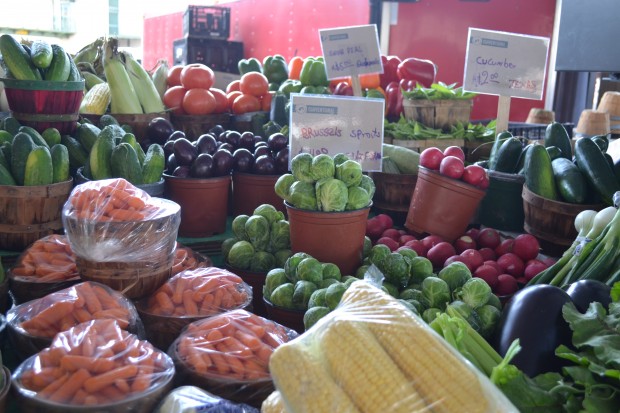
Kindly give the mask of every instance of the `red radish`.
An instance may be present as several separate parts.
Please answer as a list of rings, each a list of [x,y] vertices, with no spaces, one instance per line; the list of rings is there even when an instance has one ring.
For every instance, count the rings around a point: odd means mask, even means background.
[[[502,272],[509,274],[515,277],[520,277],[523,275],[525,267],[523,260],[513,253],[507,253],[500,256],[497,261],[498,264],[502,270]]]
[[[389,247],[391,251],[395,251],[399,246],[397,241],[392,238],[388,237],[382,237],[377,240],[376,244],[383,244]]]
[[[397,229],[393,228],[389,228],[385,230],[384,230],[382,234],[381,233],[381,238],[386,237],[392,238],[393,239],[398,242],[399,239],[401,235],[400,234]]]
[[[485,261],[486,261],[490,260],[495,261],[497,257],[494,250],[490,248],[486,247],[479,249],[479,251]]]
[[[486,174],[485,169],[478,165],[469,165],[464,168],[462,179],[463,181],[471,185],[476,186],[480,185],[485,178]]]
[[[448,146],[443,152],[444,156],[454,156],[458,158],[462,161],[464,162],[465,160],[465,155],[462,148],[458,146]]]
[[[473,270],[470,264],[466,258],[459,255],[454,255],[445,260],[444,264],[443,262],[443,267],[445,267],[449,265],[454,262],[460,262],[466,265],[470,271],[474,271]]]
[[[367,220],[366,231],[366,235],[372,240],[376,240],[381,237],[381,235],[384,229],[381,223],[382,222],[375,217]]]
[[[543,258],[541,261],[547,265],[547,267],[549,267],[553,265],[557,262],[557,260],[551,257],[545,257],[547,258]]]
[[[450,257],[457,254],[454,248],[450,243],[444,241],[437,244],[428,250],[426,257],[429,259],[435,268],[441,268],[446,260]]]
[[[400,235],[410,235],[407,231],[403,229],[399,229],[398,231]]]
[[[460,237],[454,242],[455,251],[459,254],[468,249],[475,249],[476,247],[476,243],[471,237],[467,235],[464,235]]]
[[[478,250],[474,249],[467,249],[460,254],[460,255],[470,262],[471,266],[474,270],[480,266],[484,264],[484,259],[483,257]]]
[[[442,151],[436,147],[430,147],[423,150],[420,155],[419,161],[420,165],[426,168],[433,170],[439,170],[440,164],[444,157],[444,155]]]
[[[485,247],[493,249],[500,245],[501,239],[500,235],[498,231],[492,228],[484,228],[479,231],[477,239],[477,243],[480,248],[484,248]]]
[[[494,288],[498,281],[498,277],[499,273],[497,269],[490,265],[482,265],[477,268],[474,272],[473,276],[483,279],[491,288]]]
[[[547,265],[543,262],[539,260],[534,259],[527,262],[525,267],[524,274],[523,274],[527,281],[531,280],[533,278],[538,274],[547,268]]]
[[[512,253],[513,249],[514,241],[514,239],[510,238],[503,240],[497,248],[495,248],[495,252],[498,257],[500,257],[505,254],[508,253]]]
[[[513,294],[518,290],[518,284],[516,279],[512,276],[508,274],[501,274],[498,276],[498,280],[493,291],[499,296],[505,296]]]
[[[485,174],[480,182],[477,186],[478,188],[482,190],[486,190],[489,186],[490,182],[488,176]]]
[[[416,240],[409,241],[403,245],[411,248],[420,256],[426,257],[428,249],[424,245],[422,241],[420,240],[414,239]]]
[[[538,256],[540,248],[539,242],[536,237],[530,234],[521,234],[515,238],[513,248],[513,252],[517,255],[524,261],[528,261],[534,259]]]
[[[484,262],[483,265],[487,265],[491,266],[496,269],[498,274],[499,274],[502,272],[501,268],[497,263],[496,261],[492,260],[488,260]]]
[[[398,241],[401,246],[407,243],[408,242],[416,239],[415,236],[408,234],[404,235],[400,235]]]
[[[446,156],[441,161],[439,170],[440,174],[453,179],[459,179],[462,177],[464,169],[464,164],[462,160],[454,156]]]
[[[477,242],[478,237],[480,229],[473,227],[467,230],[464,235],[466,235],[470,236],[473,240]]]
[[[522,276],[523,277],[516,278],[518,284],[527,284],[528,281],[526,277]]]
[[[393,221],[391,217],[389,215],[385,214],[379,214],[374,217],[374,218],[380,221],[382,225],[383,230],[394,227],[393,226]]]
[[[422,239],[422,241],[424,245],[427,249],[428,250],[437,244],[444,241],[443,238],[437,235],[429,235]]]

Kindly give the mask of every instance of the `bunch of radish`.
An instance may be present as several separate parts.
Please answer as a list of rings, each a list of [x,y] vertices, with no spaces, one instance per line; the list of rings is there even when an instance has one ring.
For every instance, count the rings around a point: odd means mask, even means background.
[[[424,149],[420,155],[420,165],[430,170],[437,171],[442,175],[454,179],[461,180],[466,183],[481,189],[486,189],[489,185],[489,180],[487,175],[485,169],[478,165],[471,165],[465,166],[465,155],[462,149],[458,146],[451,146],[446,148],[443,152],[438,147],[431,147]]]

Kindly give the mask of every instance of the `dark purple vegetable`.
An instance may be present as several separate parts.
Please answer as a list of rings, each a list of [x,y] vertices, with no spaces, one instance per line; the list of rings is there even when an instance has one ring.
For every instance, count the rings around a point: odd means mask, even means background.
[[[210,134],[203,134],[196,140],[196,145],[200,153],[204,153],[212,155],[217,149],[217,142],[214,136]]]
[[[223,126],[219,124],[218,124],[216,125],[215,125],[211,128],[210,128],[208,132],[212,134],[216,137],[220,135],[221,133],[225,132],[225,130]]]
[[[254,138],[254,142],[256,146],[257,143],[264,142],[266,143],[262,136],[259,135],[255,135]]]
[[[166,163],[166,169],[168,173],[171,173],[179,166],[177,162],[174,154],[170,154],[167,158]]]
[[[519,338],[522,349],[511,362],[530,377],[547,372],[559,372],[565,364],[563,360],[555,356],[555,349],[562,344],[572,347],[572,331],[562,315],[562,307],[567,303],[572,302],[570,296],[563,290],[554,286],[542,284],[525,287],[516,293],[503,309],[496,331],[496,349],[503,358],[513,340]]]
[[[288,172],[289,168],[289,149],[290,148],[286,147],[277,152],[274,158],[277,173],[282,174]]]
[[[153,142],[158,144],[163,145],[169,137],[175,130],[173,125],[168,119],[161,117],[156,117],[151,120],[148,124],[146,130],[146,138]]]
[[[214,176],[222,176],[230,174],[233,168],[234,160],[233,156],[231,152],[225,149],[218,149],[213,156],[214,168]]]
[[[173,152],[177,161],[178,165],[185,165],[189,166],[198,155],[198,150],[190,141],[185,138],[179,138],[174,141]]]
[[[192,177],[197,178],[204,179],[209,178],[213,176],[214,168],[214,163],[213,158],[210,154],[206,153],[200,153],[197,157],[192,164],[190,173]]]
[[[251,151],[254,149],[255,140],[254,139],[254,135],[251,131],[246,131],[241,134],[241,135],[239,143],[239,147],[247,149]]]
[[[225,149],[232,153],[233,153],[236,148],[232,145],[229,143],[221,143],[218,145],[218,149]]]
[[[186,136],[184,132],[180,130],[175,130],[169,135],[168,140],[175,140],[181,138],[186,138]]]
[[[261,156],[266,155],[270,157],[272,157],[271,152],[266,146],[260,146],[256,148],[254,152],[254,157],[257,158]]]
[[[263,147],[268,148],[268,144],[264,141],[258,141],[260,142],[255,142],[254,147],[254,149],[256,149],[260,147]]]
[[[241,136],[241,135],[238,131],[232,131],[234,130],[228,131],[228,132],[226,136],[226,142],[233,146],[234,149],[238,148]]]
[[[611,302],[611,287],[597,280],[585,279],[587,280],[581,280],[571,284],[567,290],[567,294],[569,295],[576,307],[581,313],[585,313],[592,302],[600,302],[606,310]]]
[[[185,165],[181,166],[178,166],[174,171],[172,175],[176,177],[182,178],[186,178],[190,177],[190,167]]]
[[[173,153],[174,140],[167,140],[163,146],[165,156],[167,157],[171,154]]]
[[[225,131],[216,136],[216,140],[219,142],[226,142],[226,136],[228,132],[226,131]]]
[[[276,170],[275,163],[274,159],[270,156],[266,155],[263,155],[256,158],[254,164],[253,169],[252,169],[254,173],[262,175],[272,175],[276,174]]]
[[[254,157],[252,153],[247,149],[243,148],[238,148],[240,149],[235,150],[233,154],[234,161],[233,170],[240,172],[251,172],[252,168],[254,164]]]
[[[277,152],[283,149],[288,146],[288,137],[284,136],[283,134],[278,132],[273,134],[269,137],[267,142],[269,147],[272,151]]]

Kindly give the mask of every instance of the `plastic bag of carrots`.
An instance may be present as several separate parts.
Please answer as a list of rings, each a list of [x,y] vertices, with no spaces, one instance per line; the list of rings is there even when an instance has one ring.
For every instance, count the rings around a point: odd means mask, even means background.
[[[118,409],[104,411],[152,411],[157,403],[172,387],[172,382],[175,372],[174,364],[168,355],[154,348],[151,344],[124,330],[116,321],[108,319],[83,323],[56,335],[50,346],[24,361],[14,372],[12,378],[18,395],[17,404],[27,399],[28,406],[35,407],[32,411],[45,411],[46,402],[70,406],[92,406],[99,409],[112,404],[119,404]]]
[[[209,258],[192,250],[192,249],[177,242],[173,260],[172,275],[175,275],[185,270],[190,270],[201,267],[209,267],[213,265]]]
[[[52,234],[44,237],[36,241],[32,244],[19,256],[14,265],[9,272],[9,278],[13,280],[42,283],[52,283],[70,280],[79,279],[79,274],[75,262],[75,255],[65,235]]]

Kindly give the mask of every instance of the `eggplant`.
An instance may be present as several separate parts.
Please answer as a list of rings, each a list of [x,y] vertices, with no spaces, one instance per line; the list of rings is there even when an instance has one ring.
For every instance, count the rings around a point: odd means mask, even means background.
[[[275,161],[272,156],[268,155],[263,155],[256,158],[252,169],[254,173],[262,175],[274,175],[277,173],[276,170]]]
[[[255,142],[254,138],[254,134],[250,131],[246,131],[241,134],[241,135],[239,143],[239,147],[244,148],[250,151],[253,151]]]
[[[227,143],[219,143],[218,148],[217,146],[218,151],[219,149],[223,149],[227,150],[232,154],[235,150],[236,148],[232,145],[231,144],[226,142]]]
[[[582,313],[584,313],[588,310],[590,303],[595,302],[601,303],[605,309],[608,309],[610,303],[612,302],[611,297],[611,287],[597,280],[585,279],[572,283],[566,291],[578,310]]]
[[[167,140],[163,146],[165,156],[167,157],[173,153],[174,140]]]
[[[269,148],[275,153],[283,149],[288,146],[288,137],[284,136],[283,134],[278,132],[273,134],[268,138],[267,143]]]
[[[169,135],[168,140],[174,140],[182,138],[187,138],[185,133],[183,131],[179,130],[175,130]]]
[[[256,148],[254,152],[254,156],[256,159],[261,156],[265,155],[269,156],[273,158],[271,152],[268,147],[264,146],[260,146]]]
[[[214,176],[222,176],[230,174],[233,168],[234,162],[233,156],[229,150],[223,149],[218,149],[213,156],[214,168]]]
[[[275,164],[277,173],[282,174],[288,172],[289,168],[289,148],[285,147],[276,153],[275,158]]]
[[[572,331],[562,315],[562,308],[567,303],[571,303],[571,297],[559,287],[543,284],[526,287],[516,293],[503,309],[496,331],[495,346],[499,354],[503,357],[514,339],[519,339],[522,350],[513,358],[512,363],[530,377],[547,372],[559,372],[563,366],[567,365],[566,361],[555,356],[555,349],[562,344],[572,348]]]
[[[198,137],[196,142],[196,146],[198,149],[199,153],[204,154],[208,154],[213,155],[217,149],[217,142],[215,138],[212,134],[204,134]]]
[[[255,135],[254,138],[254,142],[255,146],[254,147],[259,143],[266,143],[262,136],[258,135]]]
[[[191,168],[190,175],[195,178],[204,179],[212,177],[214,172],[214,162],[213,158],[210,154],[206,153],[200,153],[197,157],[192,164]]]
[[[233,149],[233,151],[239,147],[240,140],[241,138],[241,134],[237,131],[229,131],[226,136],[226,143],[232,145]]]
[[[161,117],[156,117],[151,120],[147,125],[146,132],[146,138],[155,143],[162,145],[167,141],[169,137],[175,130],[173,125],[168,119]]]
[[[240,148],[235,150],[233,154],[234,162],[233,169],[234,171],[247,173],[251,171],[254,164],[254,156],[248,149],[244,148]]]
[[[194,160],[198,155],[198,150],[190,141],[185,138],[179,138],[174,141],[173,152],[177,161],[178,165],[183,165],[190,166]]]
[[[190,177],[190,167],[185,165],[181,166],[178,166],[174,171],[172,175],[175,177],[184,178],[186,178]]]
[[[211,128],[207,131],[212,134],[216,137],[220,135],[221,133],[225,132],[225,130],[223,126],[219,124],[216,124]]]
[[[228,131],[225,131],[216,136],[216,140],[219,142],[225,143],[226,141],[226,137],[228,133]]]
[[[166,171],[170,174],[179,166],[176,160],[175,154],[171,154],[167,157],[166,162]]]

